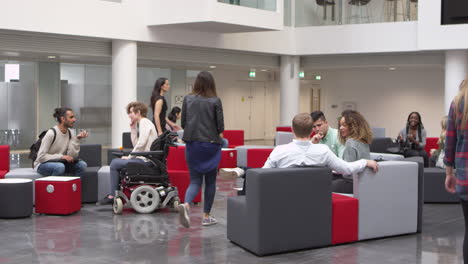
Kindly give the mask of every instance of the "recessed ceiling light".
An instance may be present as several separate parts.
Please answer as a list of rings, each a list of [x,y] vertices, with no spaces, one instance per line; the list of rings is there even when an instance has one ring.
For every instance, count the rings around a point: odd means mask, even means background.
[[[397,69],[393,67],[391,67],[387,69],[391,70],[395,70]]]
[[[266,69],[261,69],[262,73],[263,72],[269,71]]]
[[[47,57],[50,59],[55,59],[57,57],[52,55]]]
[[[212,65],[208,67],[211,68],[213,69],[217,67],[213,65]]]

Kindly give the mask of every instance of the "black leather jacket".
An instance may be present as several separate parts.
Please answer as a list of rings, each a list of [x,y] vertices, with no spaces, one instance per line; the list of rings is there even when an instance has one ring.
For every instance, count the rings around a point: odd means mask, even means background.
[[[222,103],[218,97],[204,97],[197,95],[188,95],[184,97],[182,110],[181,125],[184,130],[183,139],[185,141],[195,141],[222,144],[222,138],[218,135],[224,131],[224,123]]]

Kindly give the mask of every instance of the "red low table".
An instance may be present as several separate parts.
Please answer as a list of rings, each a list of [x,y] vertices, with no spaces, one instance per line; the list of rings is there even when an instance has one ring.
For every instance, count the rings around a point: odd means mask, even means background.
[[[218,167],[221,168],[236,168],[237,166],[237,152],[235,149],[229,148],[223,148],[221,154],[221,160]]]
[[[36,213],[68,215],[78,211],[81,209],[81,181],[79,177],[49,176],[50,177],[45,177],[35,180],[35,201]]]

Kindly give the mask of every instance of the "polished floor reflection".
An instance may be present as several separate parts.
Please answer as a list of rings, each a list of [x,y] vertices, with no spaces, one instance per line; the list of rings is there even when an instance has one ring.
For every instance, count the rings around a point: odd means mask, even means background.
[[[192,211],[192,228],[186,229],[179,226],[176,213],[166,210],[147,215],[138,214],[131,211],[125,211],[123,215],[114,215],[109,206],[85,205],[79,213],[69,216],[55,216],[35,215],[30,218],[13,220],[0,220],[0,264],[7,263],[338,263],[342,264],[373,263],[436,263],[441,264],[462,263],[463,221],[461,207],[457,204],[424,205],[423,233],[355,243],[338,246],[302,251],[259,258],[229,242],[226,238],[226,197],[235,195],[233,188],[238,182],[220,179],[218,183],[218,190],[213,211],[214,216],[220,221],[218,225],[206,227],[201,227],[201,206],[196,206]]]

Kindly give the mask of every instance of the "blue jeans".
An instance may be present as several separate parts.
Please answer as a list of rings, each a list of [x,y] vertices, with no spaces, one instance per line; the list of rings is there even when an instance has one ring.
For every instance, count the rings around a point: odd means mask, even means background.
[[[44,176],[62,176],[66,173],[72,173],[77,176],[82,177],[87,167],[87,163],[81,160],[79,162],[73,163],[51,162],[47,162],[40,164],[37,170],[38,173]]]
[[[116,158],[111,161],[110,168],[111,185],[110,188],[110,195],[114,195],[115,191],[119,189],[119,184],[120,180],[119,175],[120,175],[119,171],[124,168],[127,167],[128,163],[139,163],[144,164],[148,163],[138,158],[130,159],[126,160],[118,158]]]
[[[204,213],[210,213],[214,199],[216,191],[216,186],[217,168],[204,174],[200,173],[193,169],[189,167],[190,177],[190,184],[186,192],[184,201],[187,203],[192,203],[192,202],[200,190],[203,181],[203,177],[205,180],[204,203]]]

